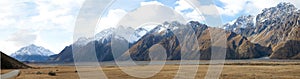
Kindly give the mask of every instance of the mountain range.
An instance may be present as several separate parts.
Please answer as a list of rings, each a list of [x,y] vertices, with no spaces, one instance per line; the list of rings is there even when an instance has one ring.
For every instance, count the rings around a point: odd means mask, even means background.
[[[300,59],[300,35],[299,31],[300,15],[300,11],[293,4],[289,3],[281,3],[276,6],[264,9],[260,14],[256,15],[249,15],[241,16],[231,23],[224,24],[222,28],[211,27],[196,21],[191,21],[185,24],[176,21],[170,22],[165,22],[152,28],[142,27],[135,29],[128,27],[124,27],[110,28],[102,31],[96,34],[94,38],[88,38],[84,37],[80,38],[72,44],[64,48],[60,53],[56,55],[51,57],[52,61],[59,62],[70,62],[74,61],[73,56],[73,52],[82,57],[88,57],[93,52],[97,52],[95,54],[99,61],[111,61],[115,60],[112,53],[112,41],[116,41],[121,44],[128,44],[129,50],[122,50],[119,52],[124,52],[119,55],[120,56],[130,57],[134,60],[150,60],[149,53],[149,49],[154,45],[160,44],[166,51],[167,60],[179,60],[183,57],[188,58],[198,58],[194,54],[200,53],[200,59],[207,60],[211,58],[212,50],[211,34],[213,30],[225,31],[227,48],[226,46],[226,59],[247,59],[265,57],[269,57],[273,59]],[[198,46],[192,48],[198,48],[200,52],[195,52],[189,55],[180,52],[187,49],[181,47],[179,41],[174,33],[179,33],[186,32],[188,31],[180,28],[182,27],[192,27],[195,33],[196,39],[197,37]],[[118,34],[121,30],[125,34]]]

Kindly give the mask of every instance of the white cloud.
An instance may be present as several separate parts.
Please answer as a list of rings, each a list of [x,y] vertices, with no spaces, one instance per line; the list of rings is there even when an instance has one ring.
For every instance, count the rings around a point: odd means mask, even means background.
[[[183,16],[186,20],[191,21],[191,20],[196,21],[203,22],[205,20],[202,14],[204,12],[198,11],[187,2],[185,1],[187,0],[179,0],[174,3],[178,4],[179,5],[175,7],[174,10]],[[192,10],[190,11],[187,10]]]
[[[280,3],[281,2],[289,2],[293,4],[298,8],[300,8],[300,2],[296,0],[220,0],[220,2],[224,4],[224,7],[218,7],[218,11],[219,10],[221,14],[229,16],[234,16],[239,13],[243,11],[244,11],[249,14],[255,15],[259,13],[265,8],[273,7]]]
[[[150,5],[163,5],[161,6],[165,5],[157,1],[150,1],[148,2],[141,2],[140,4],[141,6]]]
[[[97,27],[96,33],[100,32],[102,30],[107,29],[112,27],[116,27],[116,26],[122,17],[126,15],[128,13],[124,10],[120,9],[116,9],[112,10],[109,10],[108,14],[106,14],[108,15],[100,19],[99,23]]]
[[[68,36],[66,35],[71,35],[73,30],[77,14],[83,2],[83,0],[53,0],[49,1],[41,0],[6,0],[0,2],[0,22],[1,20],[0,27],[0,31],[4,31],[8,29],[11,31],[4,34],[6,35],[1,35],[4,36],[8,36],[6,37],[0,37],[1,39],[0,41],[1,47],[0,51],[2,51],[6,53],[12,53],[16,51],[23,46],[25,46],[29,44],[42,44],[38,46],[43,46],[46,48],[51,48],[52,51],[61,51],[61,47],[66,45],[59,46],[49,43],[43,39],[59,40],[70,39],[68,38],[73,36]],[[57,31],[55,32],[48,32],[48,34],[60,34],[60,36],[65,36],[65,38],[51,38],[46,36],[40,37],[42,35],[39,33],[46,30],[51,31]],[[60,41],[62,42],[57,42],[59,43],[63,43],[67,41]],[[43,44],[40,43],[42,40]],[[3,34],[2,32],[0,35]],[[11,34],[9,35],[6,34]]]
[[[147,6],[143,6],[139,8],[138,8],[134,11],[130,12],[121,19],[119,24],[117,25],[123,25],[121,26],[136,28],[140,26],[141,25],[149,23],[162,23],[166,21],[177,21],[183,23],[185,23],[186,22],[184,18],[181,15],[174,11],[170,8],[164,6],[158,5],[149,5]]]
[[[6,54],[9,55],[14,52],[16,52],[17,49],[15,48],[19,48],[22,46],[16,46],[15,47],[14,42],[5,40],[4,41],[0,41],[0,45],[1,43],[0,47],[0,51],[1,51]]]
[[[117,9],[109,10],[107,15],[105,17],[101,18],[97,27],[97,31],[96,33],[101,31],[101,30],[117,26],[120,20],[120,24],[118,25],[122,25],[132,27],[138,27],[142,22],[151,21],[159,22],[163,23],[165,21],[170,21],[170,18],[174,18],[174,15],[177,13],[173,11],[171,13],[170,10],[165,10],[168,9],[172,9],[170,8],[169,8],[160,2],[156,1],[150,1],[146,2],[140,2],[140,8],[138,8],[131,12],[126,12],[125,10],[121,9]],[[193,16],[196,14],[189,14],[189,16]],[[164,19],[161,18],[166,18]],[[162,17],[163,16],[165,17]]]
[[[32,44],[36,41],[37,37],[37,32],[35,30],[25,29],[21,29],[23,30],[19,30],[14,33],[7,38],[8,39],[2,40],[0,42],[0,51],[1,51],[7,54],[10,54],[16,51],[20,48],[27,45]]]
[[[181,11],[189,9],[193,9],[193,8],[189,3],[184,0],[179,0],[174,3],[178,4],[179,5],[175,7],[175,11],[179,13],[183,13]]]
[[[69,40],[65,41],[59,42],[61,38],[57,37],[56,39],[58,39],[53,41],[55,42],[52,41],[46,40],[44,40],[48,38],[42,38],[42,35],[40,34],[39,33],[36,37],[36,39],[33,44],[35,44],[39,46],[42,46],[50,50],[54,53],[60,53],[62,49],[63,50],[65,47],[66,46],[71,45],[73,41],[71,40],[72,38],[72,36],[66,37],[64,38]],[[49,38],[51,39],[55,39],[56,38]]]
[[[213,16],[220,15],[218,10],[217,6],[210,4],[212,5],[202,5],[198,6],[199,9],[202,14],[207,15]]]
[[[245,5],[247,1],[245,0],[220,0],[220,2],[221,2],[226,6],[222,7],[218,7],[220,13],[224,15],[233,16],[234,16],[244,9],[244,5]]]
[[[34,43],[35,39],[36,41],[37,34],[33,32],[35,31],[30,30],[20,30],[18,31],[11,36],[8,40],[9,41],[10,41],[14,42],[16,46],[22,45],[20,46],[22,46]]]
[[[190,21],[197,21],[201,22],[205,20],[201,13],[200,13],[195,10],[191,12],[185,14],[186,18]]]

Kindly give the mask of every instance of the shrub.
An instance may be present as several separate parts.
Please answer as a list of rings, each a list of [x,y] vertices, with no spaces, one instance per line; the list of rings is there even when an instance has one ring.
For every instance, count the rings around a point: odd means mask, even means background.
[[[56,73],[52,71],[51,71],[47,73],[49,74],[48,75],[52,76],[56,76]]]
[[[38,71],[37,70],[36,74],[42,74],[42,72]]]

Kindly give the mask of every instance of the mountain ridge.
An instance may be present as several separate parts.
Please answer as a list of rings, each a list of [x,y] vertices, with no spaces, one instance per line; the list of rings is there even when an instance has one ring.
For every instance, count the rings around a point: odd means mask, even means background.
[[[227,50],[226,59],[246,59],[263,57],[268,56],[274,59],[292,59],[299,58],[299,53],[297,48],[293,48],[289,49],[288,47],[293,46],[300,47],[298,44],[298,41],[300,37],[299,31],[300,17],[300,12],[293,4],[289,3],[279,3],[277,6],[264,9],[261,13],[255,16],[251,15],[241,16],[236,19],[233,24],[226,24],[221,28],[213,28],[195,21],[191,21],[186,24],[182,24],[174,22],[169,23],[167,22],[158,25],[143,35],[144,36],[140,35],[140,39],[133,43],[129,43],[130,51],[121,55],[125,56],[129,56],[136,60],[149,60],[149,47],[156,44],[162,44],[163,47],[166,48],[168,60],[180,60],[180,50],[185,50],[180,48],[178,41],[171,32],[179,28],[176,26],[189,26],[193,28],[197,37],[201,54],[200,59],[210,59],[211,55],[211,41],[210,30],[217,30],[221,31],[225,30],[226,39],[227,45],[226,52]],[[95,41],[89,42],[89,44],[82,47],[78,50],[82,52],[88,51],[83,48],[89,48],[89,46],[95,44],[96,46],[95,50],[96,50],[97,57],[106,61],[114,61],[111,48],[111,41],[106,39],[107,43],[100,43],[99,41]],[[69,58],[66,60],[72,60],[72,56],[70,56],[72,53],[72,44],[61,51],[59,56]],[[56,57],[56,61],[64,61],[60,57]],[[121,42],[128,43],[128,41],[124,40],[118,41]],[[177,31],[180,32],[185,32],[183,31]],[[68,55],[65,54],[68,53]]]
[[[299,34],[300,14],[300,10],[296,8],[293,4],[284,2],[283,3],[279,3],[277,6],[263,9],[261,13],[256,16],[256,19],[255,26],[248,25],[247,27],[254,27],[241,30],[238,31],[240,32],[237,32],[233,30],[228,30],[242,35],[246,37],[254,43],[257,43],[263,46],[270,47],[271,47],[273,52],[270,58],[275,58],[273,59],[280,58],[291,58],[289,57],[282,57],[287,55],[285,55],[281,56],[276,54],[283,53],[295,52],[294,49],[288,50],[284,50],[287,52],[282,52],[283,49],[287,49],[287,45],[286,47],[285,44],[289,44],[289,41],[293,41],[293,42],[298,40],[300,34]],[[298,47],[297,45],[294,46]],[[282,50],[277,50],[280,49]]]

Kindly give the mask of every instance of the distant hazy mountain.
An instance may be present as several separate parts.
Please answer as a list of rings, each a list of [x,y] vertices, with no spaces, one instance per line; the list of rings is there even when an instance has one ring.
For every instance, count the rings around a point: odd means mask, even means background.
[[[24,47],[23,47],[14,53],[10,56],[20,61],[38,62],[44,62],[49,60],[49,56],[54,55],[54,53],[49,50],[44,48],[44,47],[33,45],[35,44],[31,44],[31,45]]]
[[[14,69],[25,68],[29,68],[30,66],[24,64],[9,56],[0,51],[1,55],[1,69]]]

